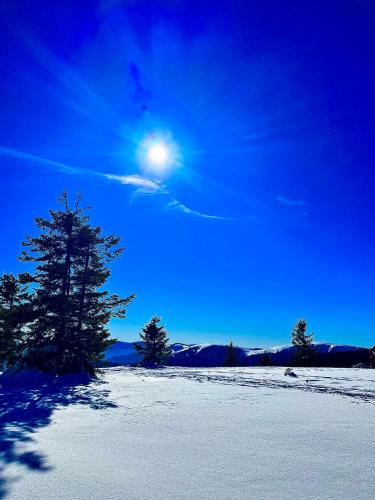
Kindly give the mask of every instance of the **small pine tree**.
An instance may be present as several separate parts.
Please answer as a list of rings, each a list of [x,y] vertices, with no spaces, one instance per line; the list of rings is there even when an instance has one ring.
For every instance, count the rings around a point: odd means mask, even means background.
[[[261,357],[260,362],[261,366],[272,366],[273,364],[272,359],[269,352],[265,350]]]
[[[148,365],[146,364],[160,365],[166,363],[172,352],[167,335],[167,332],[163,326],[159,326],[161,319],[160,317],[154,316],[144,327],[140,333],[140,336],[145,345],[135,344],[135,348],[143,357],[142,363]]]
[[[229,367],[234,367],[238,366],[238,361],[237,350],[234,346],[233,342],[231,342],[227,345],[227,349],[225,358],[224,362],[224,366]]]
[[[294,326],[291,334],[292,338],[292,343],[295,347],[294,360],[296,366],[311,366],[314,360],[315,356],[315,349],[313,345],[313,333],[308,334],[306,333],[307,323],[304,319],[299,319]]]

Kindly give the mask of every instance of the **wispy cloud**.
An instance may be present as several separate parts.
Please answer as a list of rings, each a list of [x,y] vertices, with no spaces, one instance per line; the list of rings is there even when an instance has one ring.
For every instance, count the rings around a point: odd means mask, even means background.
[[[175,199],[172,199],[166,206],[166,208],[173,209],[191,215],[202,218],[215,220],[228,221],[241,221],[253,219],[254,218],[250,216],[240,217],[228,217],[216,215],[208,214],[198,211],[192,209]]]
[[[72,166],[59,162],[11,148],[0,146],[0,154],[52,167],[68,174],[92,175],[108,179],[135,188],[134,194],[163,195],[167,199],[166,208],[182,212],[189,215],[205,219],[227,221],[241,221],[255,219],[251,216],[239,217],[228,217],[204,213],[190,208],[174,198],[161,181],[154,179],[150,179],[137,174],[120,175],[101,172]]]
[[[292,199],[285,197],[281,196],[277,196],[276,199],[280,204],[288,206],[305,206],[308,204],[303,200]]]
[[[149,193],[151,194],[159,192],[165,192],[165,188],[159,181],[146,178],[139,175],[138,174],[126,175],[102,174],[108,179],[117,181],[122,184],[127,185],[133,186],[137,188],[137,192],[142,193]]]
[[[67,173],[91,173],[93,172],[69,166],[63,163],[47,159],[43,157],[20,151],[16,149],[0,146],[0,154],[11,157],[16,158],[22,159],[33,162],[58,168],[58,169]]]

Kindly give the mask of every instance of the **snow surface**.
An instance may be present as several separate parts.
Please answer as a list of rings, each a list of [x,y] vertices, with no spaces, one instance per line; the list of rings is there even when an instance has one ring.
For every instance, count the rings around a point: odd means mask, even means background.
[[[46,385],[24,391],[0,388],[1,417],[0,478],[0,498],[19,499],[121,500],[126,499],[302,499],[374,499],[375,370],[355,369],[295,369],[298,378],[285,377],[283,368],[166,368],[155,370],[123,367],[104,369],[101,381],[75,387]]]

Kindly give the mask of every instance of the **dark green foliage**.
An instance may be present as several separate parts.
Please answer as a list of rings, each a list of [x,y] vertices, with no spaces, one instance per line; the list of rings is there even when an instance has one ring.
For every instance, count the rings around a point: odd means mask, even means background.
[[[40,236],[28,237],[24,245],[27,249],[21,255],[21,261],[36,263],[35,272],[29,275],[28,283],[33,290],[31,301],[34,317],[29,326],[29,332],[23,343],[22,365],[28,368],[35,368],[60,374],[74,372],[84,372],[93,373],[95,364],[101,359],[103,351],[112,343],[107,326],[109,320],[114,317],[121,318],[125,317],[125,307],[132,300],[133,296],[123,299],[102,289],[110,274],[109,263],[121,254],[123,249],[117,247],[120,238],[113,236],[103,236],[100,227],[91,226],[88,217],[79,206],[78,199],[74,209],[69,207],[66,192],[60,197],[64,205],[64,210],[51,210],[49,219],[39,218],[35,220]]]
[[[271,357],[269,352],[265,351],[264,352],[261,357],[260,362],[261,365],[264,366],[272,366],[273,364]]]
[[[371,368],[375,368],[375,346],[374,346],[369,350],[370,360],[370,364]]]
[[[237,350],[234,346],[233,342],[230,342],[227,347],[227,350],[224,362],[224,366],[229,367],[233,367],[238,366],[238,361]]]
[[[167,332],[164,327],[159,325],[161,318],[154,316],[144,327],[140,333],[140,336],[145,345],[135,345],[136,350],[144,357],[142,363],[146,365],[149,364],[160,365],[166,363],[172,352],[167,335]]]
[[[313,343],[313,333],[307,334],[306,332],[307,324],[304,319],[299,319],[294,326],[291,336],[292,336],[292,343],[295,347],[294,362],[296,366],[312,366],[316,356],[316,352]]]
[[[29,315],[29,311],[28,302],[29,296],[23,281],[27,275],[21,275],[17,277],[12,274],[5,273],[0,278],[0,366],[8,363],[12,361],[21,342],[24,332],[23,327],[27,320]]]

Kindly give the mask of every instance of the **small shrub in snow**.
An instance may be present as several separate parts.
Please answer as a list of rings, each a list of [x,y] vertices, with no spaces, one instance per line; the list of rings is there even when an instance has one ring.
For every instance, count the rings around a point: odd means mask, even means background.
[[[284,373],[285,376],[296,377],[298,377],[298,375],[294,372],[292,368],[287,368]]]

